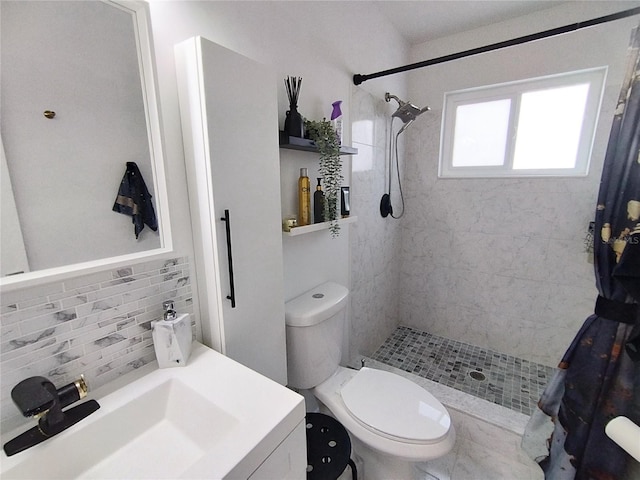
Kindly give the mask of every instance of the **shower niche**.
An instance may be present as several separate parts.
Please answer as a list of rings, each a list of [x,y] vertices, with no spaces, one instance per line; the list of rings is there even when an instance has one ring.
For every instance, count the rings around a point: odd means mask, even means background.
[[[318,149],[313,140],[304,138],[289,136],[285,131],[279,131],[279,149],[301,151],[299,152],[319,153]],[[321,223],[313,223],[309,225],[295,227],[288,231],[282,231],[283,236],[292,237],[330,229],[331,222],[323,222]],[[358,154],[358,149],[345,145],[340,145],[340,156],[344,155],[349,156]],[[338,224],[341,226],[357,222],[357,217],[351,214],[350,216],[338,219]],[[295,184],[283,185],[283,189],[290,191],[295,191]],[[283,218],[291,212],[283,212]]]

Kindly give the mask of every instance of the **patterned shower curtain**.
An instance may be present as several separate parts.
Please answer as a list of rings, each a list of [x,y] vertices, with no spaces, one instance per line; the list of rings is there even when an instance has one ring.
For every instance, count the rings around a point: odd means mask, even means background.
[[[628,66],[614,118],[604,164],[596,211],[596,223],[594,245],[596,282],[599,293],[593,314],[585,322],[565,354],[538,403],[538,408],[531,417],[523,438],[523,448],[540,464],[547,480],[605,480],[640,479],[640,464],[605,435],[605,426],[611,418],[623,415],[640,425],[640,86],[640,67],[639,63],[640,25],[634,29],[628,54]]]

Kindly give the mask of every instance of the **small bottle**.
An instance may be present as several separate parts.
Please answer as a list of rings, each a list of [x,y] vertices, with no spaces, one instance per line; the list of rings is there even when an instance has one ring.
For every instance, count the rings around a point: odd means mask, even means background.
[[[298,208],[298,226],[310,225],[311,221],[311,209],[310,186],[310,180],[307,172],[307,168],[300,168],[300,177],[298,183],[298,199],[299,203]]]
[[[350,187],[341,187],[341,216],[344,218],[350,216]]]
[[[322,190],[321,182],[321,178],[317,178],[318,183],[315,191],[313,200],[314,202],[314,223],[323,223],[324,221],[325,196]]]
[[[336,101],[332,103],[333,111],[332,109],[331,120],[332,124],[337,136],[339,146],[342,145],[343,133],[343,122],[342,118],[341,105],[342,101]]]

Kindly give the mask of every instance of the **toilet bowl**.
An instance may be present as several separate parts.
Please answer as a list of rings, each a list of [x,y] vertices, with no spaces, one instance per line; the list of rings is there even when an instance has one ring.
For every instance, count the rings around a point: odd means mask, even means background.
[[[443,456],[451,450],[455,441],[455,431],[446,408],[424,388],[405,378],[393,373],[366,367],[356,370],[340,366],[343,326],[349,291],[343,286],[330,282],[319,286],[288,302],[285,307],[288,357],[289,387],[308,390],[350,433],[355,453],[363,459],[366,479],[401,478],[419,478],[415,472],[415,464]]]

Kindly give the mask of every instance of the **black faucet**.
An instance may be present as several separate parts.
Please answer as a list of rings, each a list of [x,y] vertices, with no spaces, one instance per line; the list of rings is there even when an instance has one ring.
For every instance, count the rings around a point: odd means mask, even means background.
[[[80,400],[86,396],[88,389],[83,377],[58,389],[47,378],[38,376],[25,379],[16,385],[11,392],[12,399],[25,417],[30,417],[34,416],[38,418],[38,425],[11,440],[4,445],[4,450],[8,457],[29,448],[63,431],[86,417],[100,408],[99,404],[94,400],[87,401],[63,412],[62,409]]]

